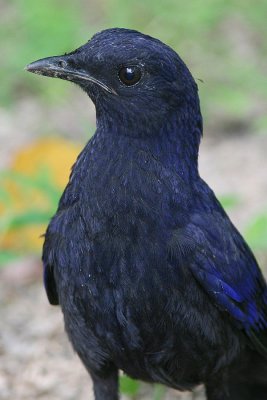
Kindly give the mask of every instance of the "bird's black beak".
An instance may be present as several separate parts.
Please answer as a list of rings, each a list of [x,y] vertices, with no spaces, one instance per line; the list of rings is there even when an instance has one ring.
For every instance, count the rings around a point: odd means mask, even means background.
[[[56,56],[44,58],[36,61],[29,64],[25,67],[26,70],[33,73],[50,77],[54,77],[66,80],[78,82],[81,81],[88,81],[96,84],[101,87],[108,92],[113,94],[117,94],[114,89],[109,87],[104,83],[90,75],[87,71],[81,70],[76,69],[70,61],[71,56],[67,54],[63,56]]]

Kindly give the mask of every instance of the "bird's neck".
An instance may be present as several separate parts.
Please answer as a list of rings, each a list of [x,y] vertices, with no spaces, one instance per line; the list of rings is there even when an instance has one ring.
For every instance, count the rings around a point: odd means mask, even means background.
[[[141,132],[143,125],[136,121],[136,124],[112,124],[107,121],[100,120],[98,123],[97,135],[102,136],[102,139],[110,143],[110,149],[115,152],[124,152],[126,157],[131,155],[135,151],[142,150],[148,153],[155,158],[166,168],[173,170],[181,176],[185,181],[189,181],[198,177],[198,153],[200,141],[202,133],[202,118],[200,112],[194,116],[188,109],[188,113],[183,113],[182,119],[178,113],[170,114],[161,125],[156,125],[151,121],[146,126],[146,130]]]
[[[153,155],[159,159],[167,168],[173,169],[186,181],[196,178],[198,175],[198,154],[200,141],[202,133],[202,119],[200,114],[199,119],[188,118],[181,118],[175,113],[171,118],[169,118],[166,124],[163,124],[159,134],[152,138],[151,139],[151,148],[153,148]]]

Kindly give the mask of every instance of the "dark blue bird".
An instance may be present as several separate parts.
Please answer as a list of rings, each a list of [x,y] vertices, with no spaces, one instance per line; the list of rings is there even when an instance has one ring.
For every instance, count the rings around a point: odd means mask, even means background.
[[[208,400],[267,400],[267,290],[266,283],[251,251],[229,219],[212,191],[200,177],[198,171],[198,153],[202,130],[202,123],[197,86],[185,64],[171,48],[155,39],[135,31],[124,29],[109,29],[97,34],[85,45],[66,55],[42,59],[27,66],[29,72],[69,80],[78,84],[89,96],[96,106],[97,126],[95,134],[78,157],[56,213],[47,228],[43,253],[45,287],[51,304],[60,304],[64,315],[66,331],[73,346],[93,379],[96,400],[118,400],[118,369],[122,370],[131,377],[150,382],[159,382],[179,390],[189,390],[204,382]]]

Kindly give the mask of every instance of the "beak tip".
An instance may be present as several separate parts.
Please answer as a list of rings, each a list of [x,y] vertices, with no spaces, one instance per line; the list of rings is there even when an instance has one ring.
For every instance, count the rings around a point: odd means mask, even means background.
[[[36,62],[32,62],[34,63],[27,64],[24,68],[25,71],[35,73],[37,70],[36,66]]]
[[[29,72],[36,73],[40,73],[43,71],[48,70],[50,66],[49,63],[47,63],[46,59],[41,59],[28,64],[25,66],[25,70]]]

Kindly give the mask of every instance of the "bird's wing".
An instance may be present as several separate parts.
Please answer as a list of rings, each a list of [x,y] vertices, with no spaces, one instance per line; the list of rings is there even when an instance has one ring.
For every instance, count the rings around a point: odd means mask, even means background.
[[[195,278],[219,308],[228,313],[235,324],[246,332],[256,349],[267,356],[267,288],[266,283],[251,251],[243,239],[222,209],[218,208],[207,214],[194,214],[191,221],[185,228],[180,228],[174,233],[171,244],[172,254],[176,252],[179,259],[183,258],[186,262]]]
[[[49,236],[47,233],[43,249],[43,254],[42,258],[43,262],[43,279],[46,292],[50,304],[55,305],[59,305],[59,300],[57,288],[55,279],[54,274],[54,263],[55,261],[53,255],[53,235]]]
[[[75,258],[77,250],[79,247],[79,243],[84,243],[84,237],[80,238],[81,234],[81,228],[80,215],[77,202],[65,208],[60,205],[58,210],[50,222],[45,235],[42,258],[43,264],[43,276],[45,288],[49,302],[53,305],[59,305],[59,299],[55,275],[56,270],[61,269],[65,269],[69,263],[75,264],[76,259]]]

